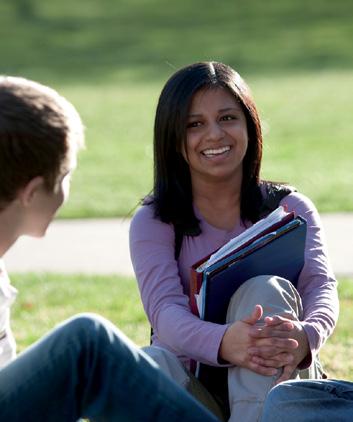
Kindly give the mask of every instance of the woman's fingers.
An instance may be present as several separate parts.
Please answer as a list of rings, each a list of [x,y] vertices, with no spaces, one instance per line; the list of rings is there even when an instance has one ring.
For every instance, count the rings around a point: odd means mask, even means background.
[[[289,351],[296,349],[298,346],[298,341],[294,339],[290,338],[282,338],[270,337],[272,338],[261,339],[253,341],[252,345],[248,348],[248,352],[253,355],[259,355],[266,354],[267,356]]]
[[[266,316],[264,319],[265,325],[274,325],[281,324],[279,323],[295,320],[297,319],[291,314],[284,314],[280,315]]]
[[[283,368],[282,373],[278,379],[277,378],[276,385],[284,381],[291,379],[296,368],[295,364],[290,364],[279,366],[277,362],[273,362],[273,366],[268,367],[262,364],[255,362],[250,362],[248,366],[249,369],[261,375],[268,376],[272,376],[276,375],[281,367]]]
[[[281,323],[274,326],[269,326],[261,325],[263,326],[256,325],[252,327],[251,328],[249,333],[251,337],[257,338],[274,337],[287,337],[290,332],[294,329],[294,325],[292,321],[287,321],[285,322],[281,322]]]
[[[261,365],[255,362],[252,362],[252,361],[247,365],[248,369],[249,369],[261,375],[268,376],[273,376],[277,374],[278,373],[278,369],[275,367],[269,367]]]
[[[252,356],[251,361],[263,367],[280,368],[290,364],[294,361],[294,356],[288,353],[281,353],[271,358],[265,359],[256,355],[257,356]]]
[[[276,384],[286,381],[293,378],[293,374],[296,369],[296,364],[288,364],[283,367],[283,371],[281,375],[276,382]]]
[[[258,304],[259,305],[255,305],[251,314],[243,319],[242,321],[245,323],[252,325],[256,324],[258,320],[260,320],[263,314],[263,310],[262,306]]]

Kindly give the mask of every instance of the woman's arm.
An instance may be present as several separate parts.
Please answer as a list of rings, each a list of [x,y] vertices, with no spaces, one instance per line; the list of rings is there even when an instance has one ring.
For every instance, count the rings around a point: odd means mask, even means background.
[[[307,220],[307,230],[305,254],[305,264],[298,280],[298,291],[301,297],[303,306],[303,315],[300,321],[293,321],[291,330],[287,333],[278,332],[277,325],[285,320],[290,324],[290,319],[279,316],[267,319],[266,326],[260,329],[253,329],[252,334],[253,338],[261,339],[287,336],[294,339],[298,342],[298,347],[292,350],[281,350],[271,345],[253,347],[249,349],[249,353],[253,355],[252,361],[261,365],[276,366],[284,366],[283,374],[279,381],[287,380],[296,368],[305,368],[310,366],[313,357],[319,350],[334,329],[338,316],[338,305],[337,284],[330,266],[327,254],[325,238],[321,221],[318,212],[310,200],[303,195],[295,193],[285,198],[281,203],[286,205],[289,211],[293,210]]]
[[[293,193],[282,201],[287,203],[289,210],[293,210],[307,220],[307,231],[305,253],[305,264],[298,281],[298,291],[302,299],[303,311],[303,317],[301,323],[307,335],[310,350],[312,355],[316,355],[321,347],[332,333],[338,318],[339,306],[337,288],[337,283],[330,264],[327,249],[326,241],[323,226],[319,214],[313,203],[306,197],[298,193]],[[306,367],[310,365],[311,360],[306,361]]]
[[[157,337],[156,344],[169,349],[179,356],[190,358],[207,364],[218,365],[218,353],[220,344],[227,326],[203,321],[191,313],[189,306],[189,298],[184,292],[181,282],[177,263],[174,257],[174,231],[173,227],[154,218],[152,207],[143,205],[138,211],[131,222],[130,233],[130,250],[132,262],[137,279],[142,301],[145,311]]]

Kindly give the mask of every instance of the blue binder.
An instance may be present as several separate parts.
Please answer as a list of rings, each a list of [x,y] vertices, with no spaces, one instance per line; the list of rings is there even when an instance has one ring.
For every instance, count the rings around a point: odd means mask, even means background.
[[[295,287],[304,264],[304,257],[306,233],[306,222],[302,217],[298,216],[272,233],[267,234],[241,250],[213,264],[203,271],[203,306],[200,317],[205,320],[221,324],[225,324],[228,305],[232,296],[239,287],[248,279],[260,275],[276,275],[291,281]]]

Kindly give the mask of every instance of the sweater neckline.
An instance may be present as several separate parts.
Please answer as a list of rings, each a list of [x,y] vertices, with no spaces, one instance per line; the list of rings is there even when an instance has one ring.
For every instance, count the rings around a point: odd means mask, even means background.
[[[230,230],[218,228],[207,222],[195,204],[193,205],[195,216],[200,220],[202,232],[213,233],[218,237],[224,237],[228,238],[234,237],[238,235],[244,231],[247,227],[242,221],[238,223],[231,229]]]

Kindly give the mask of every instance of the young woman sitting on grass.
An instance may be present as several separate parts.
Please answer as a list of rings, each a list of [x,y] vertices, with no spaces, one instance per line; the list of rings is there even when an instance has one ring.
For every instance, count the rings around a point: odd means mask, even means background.
[[[258,221],[264,213],[264,206],[275,185],[261,179],[262,139],[260,120],[248,86],[236,71],[224,64],[215,62],[203,62],[190,65],[178,71],[168,80],[161,93],[156,111],[154,131],[154,185],[152,194],[148,196],[133,218],[130,231],[130,250],[144,308],[153,329],[152,346],[145,350],[164,370],[205,404],[221,418],[254,422],[260,418],[264,401],[273,384],[300,376],[320,377],[316,370],[316,355],[335,327],[338,311],[336,281],[329,264],[322,226],[317,210],[310,200],[302,194],[294,192],[284,197],[279,203],[307,220],[305,263],[298,280],[297,289],[288,281],[275,275],[263,275],[249,280],[240,287],[230,301],[226,324],[218,324],[201,320],[191,312],[189,304],[189,279],[191,266]],[[203,385],[189,372],[191,359],[218,368],[228,367],[228,381]]]

